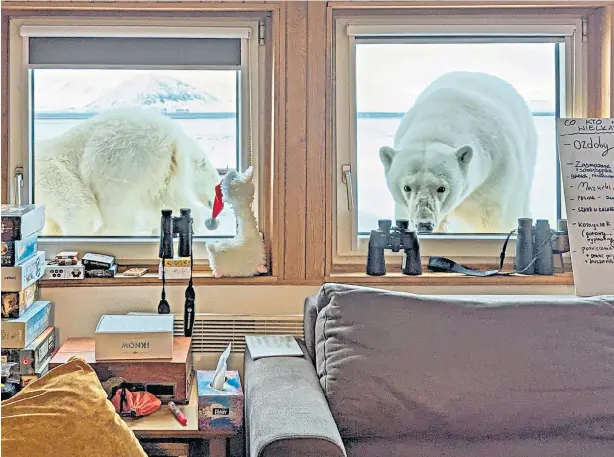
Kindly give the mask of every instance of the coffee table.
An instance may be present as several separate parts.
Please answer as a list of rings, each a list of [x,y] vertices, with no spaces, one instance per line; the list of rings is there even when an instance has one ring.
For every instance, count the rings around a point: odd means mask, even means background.
[[[146,453],[151,457],[157,456],[180,457],[201,457],[205,455],[212,457],[227,457],[229,439],[237,434],[234,432],[227,431],[215,432],[198,430],[198,403],[196,382],[194,381],[189,403],[185,405],[177,405],[185,416],[188,422],[186,426],[182,426],[171,412],[167,405],[163,404],[159,410],[144,418],[123,418],[127,423],[141,443]],[[208,446],[209,453],[205,452]]]

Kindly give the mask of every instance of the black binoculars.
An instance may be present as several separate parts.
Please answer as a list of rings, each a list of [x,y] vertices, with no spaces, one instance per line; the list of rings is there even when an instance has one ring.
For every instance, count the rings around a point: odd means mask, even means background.
[[[177,234],[179,238],[178,249],[179,253],[179,257],[191,257],[193,229],[193,222],[190,209],[180,209],[180,216],[176,217],[172,217],[172,210],[162,210],[159,252],[159,258],[164,259],[172,259],[174,255],[173,239]]]
[[[366,274],[374,276],[386,275],[385,250],[389,249],[393,252],[398,252],[404,250],[402,265],[402,272],[406,275],[422,275],[422,269],[419,242],[417,234],[415,230],[409,230],[409,221],[405,220],[396,220],[396,226],[392,227],[392,221],[387,219],[380,219],[378,222],[378,229],[371,231],[369,242],[367,263],[366,268]]]

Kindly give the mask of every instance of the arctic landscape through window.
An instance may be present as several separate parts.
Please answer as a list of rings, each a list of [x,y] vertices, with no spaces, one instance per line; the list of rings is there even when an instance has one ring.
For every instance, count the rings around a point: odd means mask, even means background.
[[[518,217],[547,219],[554,228],[561,213],[556,135],[556,117],[565,117],[565,42],[554,39],[473,39],[425,38],[409,39],[358,37],[355,42],[355,144],[357,233],[362,236],[377,227],[377,219],[408,219],[422,231],[438,233],[504,233],[514,228]],[[474,194],[496,192],[489,196],[482,195],[472,203],[457,206],[468,194],[474,180],[483,181],[482,170],[498,162],[491,154],[510,155],[492,170],[484,185],[474,188]],[[476,126],[481,130],[476,137],[465,133]],[[479,204],[496,198],[498,207]],[[430,163],[417,165],[412,161],[424,158]],[[469,155],[458,150],[469,144]],[[447,156],[456,154],[452,163]],[[493,185],[507,181],[505,186]]]
[[[161,220],[140,209],[152,204],[130,190],[135,185],[147,190],[152,199],[160,192],[159,182],[171,182],[177,189],[169,194],[165,203],[171,208],[187,207],[192,209],[195,236],[234,236],[237,227],[231,210],[219,214],[220,226],[215,232],[208,232],[204,225],[204,219],[210,216],[215,186],[228,168],[238,168],[240,161],[240,130],[239,126],[240,70],[143,70],[121,69],[31,69],[30,73],[31,123],[30,133],[35,203],[41,201],[46,204],[47,220],[42,236],[103,237],[158,236]],[[71,172],[54,158],[61,153],[64,163],[76,148],[83,152],[80,182],[71,182]],[[75,218],[61,214],[54,202],[63,201],[63,210],[71,206]],[[113,221],[101,225],[98,220]]]

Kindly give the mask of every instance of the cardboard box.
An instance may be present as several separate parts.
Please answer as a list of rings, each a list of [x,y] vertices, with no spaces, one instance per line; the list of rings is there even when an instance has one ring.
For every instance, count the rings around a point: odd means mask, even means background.
[[[13,205],[2,204],[0,209],[1,213],[1,241],[22,240],[33,234],[38,232],[43,229],[45,222],[45,210],[44,205],[36,205],[32,204],[19,206]]]
[[[1,336],[1,347],[4,349],[21,349],[26,347],[48,327],[53,325],[53,304],[49,301],[37,301],[20,317],[16,319],[3,319],[1,323],[2,327]]]
[[[1,263],[2,266],[12,266],[20,264],[36,254],[38,244],[37,242],[39,234],[35,233],[22,240],[1,241],[1,254],[2,252]]]
[[[56,337],[56,330],[54,326],[49,326],[25,348],[21,349],[1,349],[2,363],[11,362],[15,362],[19,363],[19,372],[23,375],[34,375],[36,371],[42,368],[45,362],[48,363],[50,357],[55,349]]]
[[[41,279],[46,280],[80,280],[84,279],[84,266],[80,263],[73,265],[58,265],[58,260],[50,260],[46,261],[44,274]]]
[[[102,315],[94,334],[95,344],[95,360],[112,360],[151,359],[171,359],[173,355],[173,330],[174,318],[172,314],[165,315]]]
[[[1,318],[17,318],[21,316],[35,301],[39,300],[40,295],[40,291],[37,281],[19,292],[2,292],[1,295],[2,304],[1,309]]]
[[[38,251],[37,254],[19,265],[1,268],[2,280],[1,287],[3,292],[19,292],[40,279],[44,275],[45,255],[45,251]]]
[[[191,263],[191,261],[190,257],[175,257],[177,258],[169,259],[164,259],[164,265],[166,268],[175,267],[190,267]],[[160,263],[160,269],[162,266],[162,260]]]
[[[102,383],[113,377],[122,377],[132,390],[147,391],[160,398],[163,403],[173,401],[178,404],[184,404],[188,403],[195,377],[192,352],[192,338],[186,337],[174,337],[173,352],[173,358],[169,360],[152,359],[146,360],[96,360],[95,355],[95,342],[93,338],[68,338],[54,355],[49,366],[52,369],[68,361],[71,357],[76,356],[81,358],[92,367]]]
[[[214,390],[211,385],[215,371],[205,371],[197,370],[197,377],[198,410],[199,426],[199,430],[216,431],[237,431],[241,429],[243,425],[243,394],[239,375],[238,371],[226,371],[227,379],[223,390]]]
[[[191,270],[190,266],[174,266],[172,267],[165,267],[164,270],[165,280],[182,279],[189,279],[191,274]],[[158,278],[162,280],[162,264],[160,264],[158,272]]]
[[[82,263],[87,270],[92,269],[109,269],[114,265],[115,261],[115,257],[106,254],[86,253],[82,258]]]
[[[117,272],[117,263],[108,269],[85,269],[85,278],[114,278]]]

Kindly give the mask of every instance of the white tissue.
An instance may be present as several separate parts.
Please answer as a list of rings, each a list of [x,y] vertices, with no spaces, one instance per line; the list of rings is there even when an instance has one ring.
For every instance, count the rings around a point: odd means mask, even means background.
[[[224,384],[226,380],[227,364],[227,360],[230,354],[231,348],[231,342],[220,356],[214,376],[211,385],[212,388],[218,390],[223,390]]]

